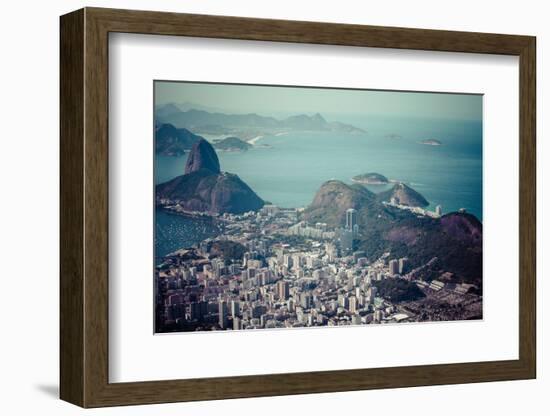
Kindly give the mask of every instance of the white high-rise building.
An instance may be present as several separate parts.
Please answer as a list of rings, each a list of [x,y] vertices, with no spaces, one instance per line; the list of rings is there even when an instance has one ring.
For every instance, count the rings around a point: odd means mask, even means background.
[[[234,317],[233,320],[233,330],[238,330],[242,329],[241,326],[241,322],[240,318],[236,317]]]
[[[293,255],[285,254],[283,258],[283,265],[289,269],[291,269],[293,265],[293,261],[292,256]]]
[[[325,248],[329,261],[332,262],[337,258],[338,254],[336,246],[333,244],[326,244]]]
[[[302,260],[302,256],[298,253],[292,255],[292,267],[295,269],[299,269],[301,266]]]
[[[280,300],[288,300],[289,296],[289,283],[283,280],[281,280],[277,282],[277,288],[278,296]]]
[[[346,211],[346,230],[354,232],[357,227],[355,227],[357,224],[357,213],[355,209],[351,208]]]

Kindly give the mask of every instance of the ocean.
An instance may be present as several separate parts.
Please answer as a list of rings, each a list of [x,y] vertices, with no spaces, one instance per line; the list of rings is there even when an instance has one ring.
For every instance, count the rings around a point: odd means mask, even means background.
[[[367,134],[296,132],[275,136],[264,136],[256,142],[257,146],[246,152],[218,152],[222,170],[237,174],[264,200],[283,207],[303,207],[311,203],[316,192],[325,180],[336,179],[351,184],[351,178],[356,175],[369,172],[379,173],[392,180],[405,182],[425,197],[430,203],[429,210],[440,204],[444,213],[464,208],[482,221],[482,125],[481,121],[439,120],[412,118],[346,116],[338,115],[326,120],[348,123],[366,130]],[[156,156],[155,183],[162,183],[183,173],[187,155],[180,157]],[[185,225],[171,227],[185,229],[189,220],[172,216],[168,221],[162,216],[163,228],[174,221]],[[427,139],[436,139],[443,143],[439,146],[424,145],[418,142]],[[368,186],[374,193],[389,189],[390,185]],[[166,245],[159,236],[157,243],[157,256],[166,251],[160,247]],[[169,246],[178,245],[177,240],[188,242],[195,239],[178,237]],[[201,239],[208,233],[199,233]]]

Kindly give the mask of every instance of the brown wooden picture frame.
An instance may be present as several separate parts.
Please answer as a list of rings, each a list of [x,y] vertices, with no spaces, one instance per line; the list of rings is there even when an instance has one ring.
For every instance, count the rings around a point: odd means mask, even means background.
[[[62,399],[83,407],[91,407],[313,393],[536,378],[536,257],[536,150],[535,146],[536,112],[536,41],[534,37],[524,36],[276,20],[92,8],[86,8],[61,16],[60,61],[61,70],[60,113],[61,166],[60,175],[61,198],[60,287],[60,395]],[[344,370],[332,371],[122,383],[110,383],[108,377],[108,112],[108,37],[111,32],[319,44],[509,55],[518,56],[520,69],[519,92],[519,137],[518,150],[520,155],[519,208],[520,253],[519,276],[519,359],[515,360]]]

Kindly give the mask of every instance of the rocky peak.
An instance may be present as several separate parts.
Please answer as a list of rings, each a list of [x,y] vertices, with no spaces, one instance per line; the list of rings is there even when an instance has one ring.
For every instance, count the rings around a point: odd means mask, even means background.
[[[204,169],[216,174],[220,173],[220,164],[218,158],[214,149],[210,143],[203,139],[201,139],[193,145],[186,162],[185,169],[185,174],[189,174]]]

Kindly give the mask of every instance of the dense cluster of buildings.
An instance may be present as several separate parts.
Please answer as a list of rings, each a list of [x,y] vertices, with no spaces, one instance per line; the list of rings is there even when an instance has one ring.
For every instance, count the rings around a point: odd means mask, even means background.
[[[224,232],[214,240],[205,240],[195,247],[178,251],[166,257],[155,270],[156,324],[158,332],[177,331],[308,327],[397,322],[418,320],[417,315],[379,296],[377,282],[387,279],[401,279],[415,280],[419,276],[412,274],[408,258],[391,258],[389,252],[377,259],[369,259],[365,252],[354,250],[354,242],[360,231],[355,210],[347,210],[344,227],[330,231],[324,223],[311,224],[297,221],[297,210],[267,205],[262,210],[241,215],[224,214],[221,218]],[[423,287],[423,291],[432,291],[431,287]],[[230,252],[230,256],[224,255],[223,250]]]

